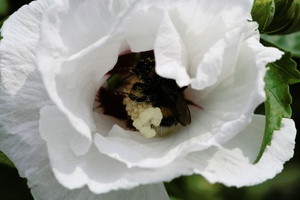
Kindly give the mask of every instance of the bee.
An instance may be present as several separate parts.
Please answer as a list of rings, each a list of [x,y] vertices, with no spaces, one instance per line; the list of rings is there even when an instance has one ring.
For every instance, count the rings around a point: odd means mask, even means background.
[[[183,93],[187,87],[180,88],[173,79],[169,79],[161,77],[155,72],[155,58],[145,57],[147,58],[141,58],[135,67],[131,69],[131,74],[137,78],[137,82],[133,83],[128,96],[131,100],[140,103],[149,103],[153,105],[153,107],[158,107],[162,110],[163,118],[160,124],[161,127],[170,127],[175,126],[179,123],[183,126],[189,125],[191,122],[191,117],[189,109]]]
[[[97,98],[103,113],[125,121],[128,129],[133,130],[137,130],[133,123],[139,116],[142,111],[150,107],[158,107],[160,110],[163,116],[158,127],[153,127],[158,135],[163,136],[173,132],[179,122],[182,126],[188,126],[191,122],[191,118],[190,111],[188,107],[189,101],[185,99],[184,92],[187,87],[179,87],[174,80],[161,77],[155,72],[155,59],[152,51],[133,54],[133,53],[121,56],[113,69],[106,74],[109,75],[106,84],[99,89]]]

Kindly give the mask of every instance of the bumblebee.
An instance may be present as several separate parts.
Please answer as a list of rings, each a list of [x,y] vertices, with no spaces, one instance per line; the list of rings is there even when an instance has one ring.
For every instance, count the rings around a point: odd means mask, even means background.
[[[178,122],[183,126],[189,125],[191,122],[191,117],[189,109],[183,93],[186,87],[181,88],[176,84],[175,80],[163,78],[156,74],[155,69],[155,60],[148,57],[140,59],[140,60],[135,67],[131,69],[131,74],[136,77],[136,81],[132,85],[128,97],[133,101],[140,103],[145,103],[150,104],[154,107],[158,107],[162,110],[163,118],[160,124],[160,127],[169,127],[176,126]]]
[[[138,54],[130,54],[125,57],[121,57],[116,65],[108,74],[110,77],[107,82],[106,86],[101,87],[98,93],[98,100],[103,110],[104,114],[112,116],[122,120],[126,120],[127,128],[140,131],[143,134],[141,130],[134,125],[136,120],[141,116],[141,112],[150,108],[159,108],[161,112],[162,117],[158,126],[154,125],[150,123],[150,129],[154,129],[159,136],[163,136],[173,132],[179,122],[183,126],[189,125],[191,122],[191,118],[190,111],[188,107],[188,100],[185,99],[183,93],[186,87],[180,88],[174,80],[161,77],[155,72],[155,61],[153,51],[151,52],[145,52]],[[120,59],[127,60],[128,65],[124,62]],[[137,60],[137,62],[128,62],[131,60]]]

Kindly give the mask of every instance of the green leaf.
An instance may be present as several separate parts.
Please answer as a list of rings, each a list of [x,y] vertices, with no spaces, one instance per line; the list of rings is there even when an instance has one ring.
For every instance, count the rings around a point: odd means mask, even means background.
[[[261,147],[258,155],[254,163],[257,163],[263,155],[264,151],[268,145],[271,145],[272,136],[274,131],[280,129],[282,118],[290,118],[292,113],[291,107],[290,106],[292,102],[292,98],[289,91],[289,85],[294,84],[300,82],[300,72],[296,68],[296,64],[291,58],[291,53],[286,51],[281,59],[275,62],[269,64],[266,66],[270,69],[267,72],[265,79],[265,90],[267,98],[264,104],[265,108],[266,122],[264,135]],[[261,42],[266,46],[275,46],[265,41]]]
[[[4,153],[0,151],[0,163],[1,165],[5,165],[10,167],[15,168],[14,164],[9,159]]]

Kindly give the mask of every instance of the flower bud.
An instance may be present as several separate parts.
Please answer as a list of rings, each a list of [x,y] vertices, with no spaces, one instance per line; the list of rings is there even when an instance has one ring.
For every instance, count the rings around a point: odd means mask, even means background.
[[[258,22],[259,26],[259,30],[262,31],[272,22],[274,16],[275,10],[275,4],[274,0],[255,0],[251,13],[254,21]]]
[[[286,34],[295,32],[300,30],[300,0],[256,0],[253,7],[252,12],[253,19],[259,23],[259,27],[260,31],[265,33],[272,34]]]

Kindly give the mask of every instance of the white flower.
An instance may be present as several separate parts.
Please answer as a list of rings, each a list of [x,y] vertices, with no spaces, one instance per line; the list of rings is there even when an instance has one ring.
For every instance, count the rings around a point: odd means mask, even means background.
[[[12,159],[22,176],[27,178],[35,199],[99,199],[98,193],[104,199],[162,199],[167,198],[163,185],[158,183],[171,180],[181,175],[200,174],[212,183],[220,182],[226,185],[239,187],[256,184],[273,177],[282,170],[284,162],[292,158],[296,131],[292,120],[283,119],[281,130],[274,133],[272,145],[267,148],[260,162],[253,165],[262,140],[264,128],[264,117],[253,114],[255,108],[265,100],[264,85],[265,65],[280,58],[282,53],[276,49],[263,47],[259,42],[259,36],[256,23],[248,21],[252,4],[251,0],[230,0],[226,1],[206,0],[173,1],[169,0],[108,0],[66,0],[62,1],[40,0],[22,8],[7,20],[2,29],[3,40],[0,45],[1,88],[0,99],[0,133],[0,148]],[[93,107],[97,92],[105,80],[104,76],[117,62],[118,56],[130,52],[140,52],[154,50],[157,73],[162,77],[174,79],[180,87],[189,86],[185,91],[186,98],[193,102],[189,107],[192,118],[191,125],[184,127],[180,127],[173,135],[166,137],[148,139],[133,131],[129,131],[118,125],[119,121],[102,113]]]

